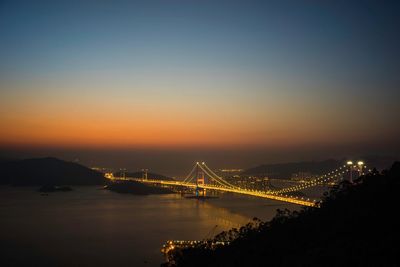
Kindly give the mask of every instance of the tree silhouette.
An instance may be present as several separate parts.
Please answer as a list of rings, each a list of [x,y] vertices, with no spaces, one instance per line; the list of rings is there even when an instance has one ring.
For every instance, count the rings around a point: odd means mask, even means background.
[[[287,210],[278,210],[276,215],[270,222],[263,222],[256,219],[252,222],[238,229],[233,229],[216,235],[214,239],[204,244],[200,244],[193,248],[174,251],[170,256],[170,261],[163,266],[312,266],[400,266],[398,240],[400,240],[399,221],[397,211],[399,202],[397,198],[400,181],[400,162],[395,162],[390,170],[379,173],[375,170],[365,176],[359,178],[354,183],[342,182],[323,197],[320,208],[313,208],[307,207],[298,212],[291,212]],[[209,244],[218,241],[229,242],[229,245],[213,247]]]

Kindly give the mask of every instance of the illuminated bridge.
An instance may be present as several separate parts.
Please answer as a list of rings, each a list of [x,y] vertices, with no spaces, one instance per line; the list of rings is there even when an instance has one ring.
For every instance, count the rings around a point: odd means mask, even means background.
[[[326,174],[320,176],[307,182],[297,185],[280,189],[262,191],[260,190],[252,190],[239,187],[228,182],[219,176],[206,165],[205,162],[196,162],[190,173],[186,177],[183,181],[178,181],[147,179],[147,175],[143,178],[120,177],[106,176],[108,178],[112,180],[120,180],[135,181],[143,183],[154,184],[159,185],[178,186],[189,188],[193,188],[198,196],[202,194],[204,195],[206,190],[211,190],[235,193],[286,202],[311,207],[318,207],[321,200],[306,198],[308,197],[300,197],[287,194],[293,192],[300,191],[305,189],[338,181],[345,173],[352,172],[354,166],[347,167],[349,166],[344,165]],[[359,170],[361,175],[364,167],[361,165]],[[214,183],[206,183],[206,177],[209,177],[208,181],[212,181]]]

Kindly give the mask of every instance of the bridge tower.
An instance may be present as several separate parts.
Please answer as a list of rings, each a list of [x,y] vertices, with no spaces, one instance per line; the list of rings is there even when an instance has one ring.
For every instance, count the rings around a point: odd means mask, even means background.
[[[203,171],[201,170],[199,166],[199,162],[197,162],[196,165],[196,190],[195,192],[196,196],[203,195],[201,196],[205,196],[206,192],[207,191],[203,188],[199,188],[198,185],[204,185],[205,183],[205,175]]]
[[[142,178],[143,180],[147,180],[148,178],[148,169],[142,169]]]
[[[126,168],[120,168],[120,175],[125,181],[126,177]]]

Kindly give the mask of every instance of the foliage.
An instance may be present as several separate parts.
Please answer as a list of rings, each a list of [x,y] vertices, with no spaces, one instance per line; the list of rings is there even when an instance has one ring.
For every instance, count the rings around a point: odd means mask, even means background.
[[[334,188],[323,197],[320,208],[304,208],[298,212],[292,212],[288,210],[278,210],[276,215],[270,222],[263,222],[257,219],[239,229],[234,229],[218,234],[211,242],[219,241],[230,242],[229,245],[213,248],[206,243],[193,248],[181,250],[171,255],[171,259],[167,266],[283,266],[400,266],[398,242],[400,236],[398,228],[400,221],[396,212],[398,207],[397,192],[400,182],[400,163],[396,162],[390,170],[379,173],[375,170],[371,173],[358,179],[354,184],[344,182]]]

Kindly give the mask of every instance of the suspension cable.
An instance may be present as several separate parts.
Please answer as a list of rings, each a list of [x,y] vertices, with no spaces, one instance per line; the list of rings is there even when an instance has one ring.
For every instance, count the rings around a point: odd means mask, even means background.
[[[214,172],[203,162],[202,165],[210,172],[216,177],[224,182],[231,187],[236,188],[238,187],[236,186],[235,186],[224,180],[223,178],[219,176]]]
[[[297,191],[301,190],[327,182],[330,180],[337,178],[340,174],[344,174],[350,170],[340,171],[347,166],[344,165],[338,169],[335,170],[323,175],[304,184],[291,187],[289,187],[277,190],[272,190],[273,193],[285,193]]]
[[[192,176],[194,171],[195,171],[196,168],[198,164],[197,162],[193,167],[191,171],[190,172],[182,182],[183,183],[185,183],[191,180],[193,180],[188,178],[193,178]]]
[[[233,188],[228,184],[224,184],[223,182],[226,182],[224,180],[220,181],[221,180],[217,179],[210,174],[207,170],[203,169],[201,165],[199,165],[200,169],[202,169],[208,176],[221,185],[225,187]]]

